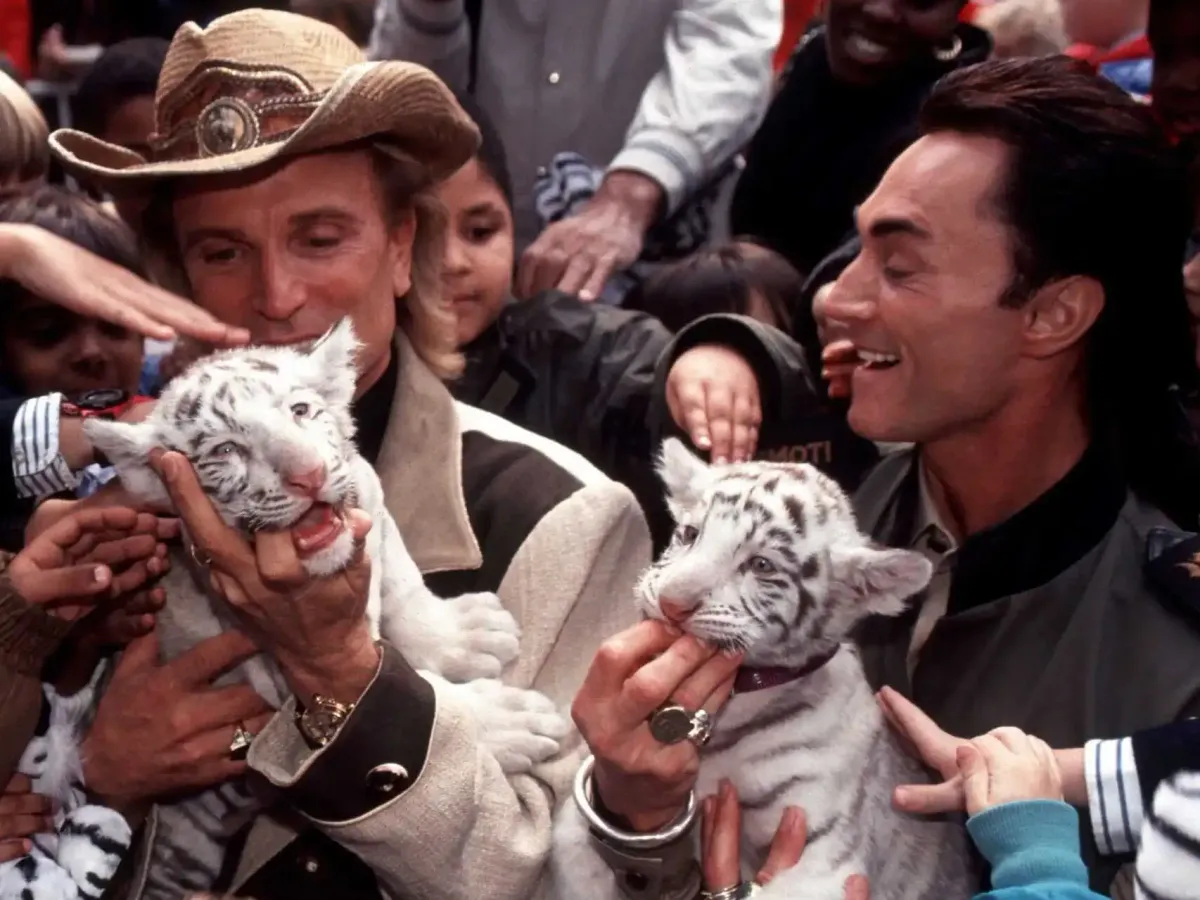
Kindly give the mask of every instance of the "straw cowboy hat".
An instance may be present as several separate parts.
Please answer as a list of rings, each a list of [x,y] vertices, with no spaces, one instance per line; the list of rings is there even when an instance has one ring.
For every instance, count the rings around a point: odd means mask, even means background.
[[[422,65],[396,61],[366,62],[360,49],[336,28],[313,19],[281,11],[248,9],[215,19],[206,30],[187,22],[173,36],[159,78],[155,99],[155,130],[150,139],[150,158],[75,130],[61,129],[50,135],[51,150],[74,174],[114,191],[149,185],[166,178],[242,171],[280,158],[324,150],[366,139],[399,151],[421,162],[432,180],[441,180],[465,164],[474,154],[479,140],[477,128],[442,82]]]

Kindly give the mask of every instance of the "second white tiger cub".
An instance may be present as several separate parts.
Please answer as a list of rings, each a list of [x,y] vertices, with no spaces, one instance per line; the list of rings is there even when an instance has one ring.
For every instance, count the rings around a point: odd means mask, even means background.
[[[878,708],[849,635],[856,624],[868,615],[898,615],[931,578],[931,563],[913,551],[874,548],[859,531],[845,493],[812,466],[758,462],[709,467],[675,439],[665,442],[659,469],[677,529],[670,546],[639,582],[637,602],[647,616],[665,620],[713,645],[746,653],[732,696],[715,721],[710,742],[701,749],[697,797],[715,794],[722,778],[732,780],[742,803],[743,876],[749,879],[762,863],[785,806],[800,806],[807,813],[808,843],[799,865],[777,877],[757,895],[762,900],[841,900],[845,880],[854,873],[869,876],[872,900],[965,900],[977,892],[963,821],[953,818],[918,818],[895,812],[890,797],[896,784],[927,781],[927,774],[898,747]],[[620,896],[613,875],[591,847],[583,818],[568,800],[555,829],[554,866],[561,900],[608,900]]]

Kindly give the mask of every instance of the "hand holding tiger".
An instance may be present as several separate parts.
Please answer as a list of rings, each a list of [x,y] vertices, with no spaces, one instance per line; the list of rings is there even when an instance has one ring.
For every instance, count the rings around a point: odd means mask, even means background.
[[[263,641],[263,649],[276,660],[294,692],[306,701],[317,693],[348,703],[356,702],[375,674],[380,659],[365,616],[371,567],[360,547],[372,523],[362,511],[350,511],[346,522],[361,550],[346,569],[326,577],[313,577],[304,569],[293,531],[259,531],[252,544],[221,519],[202,487],[189,461],[179,453],[155,453],[151,458],[192,541],[195,558],[205,562],[215,587]]]
[[[701,864],[706,891],[719,891],[737,885],[741,879],[741,815],[738,795],[732,784],[726,781],[721,784],[720,794],[704,799],[702,809]],[[807,824],[803,811],[796,807],[787,807],[762,865],[754,878],[756,885],[765,886],[782,872],[797,865],[804,851],[807,839]],[[845,885],[844,900],[869,900],[869,889],[865,876],[850,876]]]
[[[679,815],[696,780],[700,760],[696,746],[689,740],[674,744],[660,743],[650,732],[648,720],[659,707],[671,701],[692,712],[702,708],[713,716],[729,698],[741,657],[721,654],[690,636],[683,636],[660,621],[645,621],[611,638],[600,648],[574,702],[571,714],[596,759],[594,775],[597,792],[607,810],[627,820],[635,831],[649,832],[660,828]]]

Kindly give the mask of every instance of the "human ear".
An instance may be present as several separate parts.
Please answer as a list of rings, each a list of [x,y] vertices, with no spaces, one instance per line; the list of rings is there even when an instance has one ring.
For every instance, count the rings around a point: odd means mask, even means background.
[[[1096,279],[1084,276],[1073,276],[1049,283],[1034,293],[1023,309],[1024,319],[1024,354],[1034,358],[1051,357],[1079,344],[1098,319],[1105,305],[1104,289]]]
[[[395,219],[389,230],[388,238],[393,255],[393,289],[395,297],[403,297],[411,290],[413,255],[417,219],[415,211],[411,208],[397,214]]]

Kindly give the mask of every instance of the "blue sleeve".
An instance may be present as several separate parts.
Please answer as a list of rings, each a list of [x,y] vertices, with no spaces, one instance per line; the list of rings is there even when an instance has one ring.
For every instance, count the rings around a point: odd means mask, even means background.
[[[992,866],[992,891],[980,895],[975,900],[1104,900],[1088,888],[1088,873],[1080,854],[1078,813],[1071,807],[1059,801],[1035,800],[1002,804],[975,815],[967,823],[968,830],[977,847]]]

